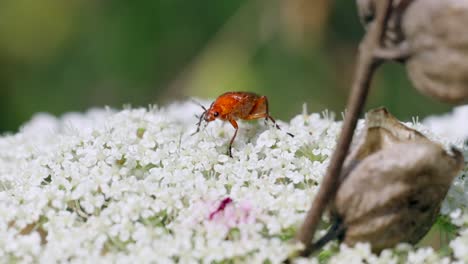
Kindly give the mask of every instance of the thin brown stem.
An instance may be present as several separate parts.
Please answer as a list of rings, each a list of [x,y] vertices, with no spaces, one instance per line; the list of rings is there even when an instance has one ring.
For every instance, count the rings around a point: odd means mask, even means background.
[[[351,92],[347,105],[347,110],[341,134],[338,141],[335,152],[332,155],[329,167],[318,192],[312,205],[306,216],[304,223],[300,228],[296,236],[296,240],[301,242],[306,247],[298,254],[302,256],[306,256],[310,255],[313,248],[313,238],[322,215],[328,203],[335,194],[338,187],[338,180],[342,167],[344,161],[349,149],[358,118],[362,111],[367,97],[372,77],[379,64],[380,60],[374,56],[374,51],[380,47],[385,31],[386,25],[391,9],[393,0],[387,0],[385,1],[377,1],[377,18],[370,26],[359,47],[356,70]]]

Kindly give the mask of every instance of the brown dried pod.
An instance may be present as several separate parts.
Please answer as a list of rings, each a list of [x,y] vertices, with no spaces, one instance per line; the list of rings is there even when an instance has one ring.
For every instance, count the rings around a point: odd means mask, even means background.
[[[338,190],[330,210],[334,224],[327,235],[315,244],[320,247],[330,239],[337,237],[349,245],[353,245],[359,242],[370,242],[373,251],[377,252],[385,248],[392,247],[401,242],[416,243],[424,236],[436,220],[442,202],[454,178],[463,166],[463,156],[458,150],[454,149],[449,153],[440,145],[431,141],[420,133],[403,125],[384,109],[378,109],[367,113],[365,131],[360,137],[347,158]]]
[[[392,9],[385,34],[383,48],[377,52],[376,56],[383,59],[392,59],[405,62],[408,74],[414,86],[421,92],[442,101],[457,103],[468,102],[468,35],[465,28],[468,23],[468,0],[396,0]],[[375,6],[378,0],[357,0],[359,14],[365,25],[372,23],[375,11]]]
[[[402,27],[407,43],[410,55],[406,63],[407,71],[411,80],[416,88],[422,92],[443,101],[458,103],[468,101],[468,36],[466,27],[468,26],[468,0],[417,0],[410,5],[405,12],[402,19]]]

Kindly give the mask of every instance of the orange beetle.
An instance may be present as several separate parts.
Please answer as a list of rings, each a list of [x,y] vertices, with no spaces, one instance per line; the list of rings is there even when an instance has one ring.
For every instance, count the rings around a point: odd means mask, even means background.
[[[213,121],[218,118],[224,121],[229,121],[235,129],[235,133],[230,141],[228,149],[228,154],[231,158],[232,156],[231,148],[238,131],[238,125],[236,120],[240,119],[245,120],[250,120],[262,118],[265,118],[265,122],[271,120],[277,129],[281,129],[276,123],[275,119],[269,115],[268,106],[268,100],[266,96],[261,96],[251,92],[226,92],[218,97],[211,105],[208,109],[202,106],[204,111],[199,118],[199,122],[197,124],[197,129],[195,133],[199,132],[202,120],[209,122]],[[288,133],[288,135],[293,136],[292,134]]]

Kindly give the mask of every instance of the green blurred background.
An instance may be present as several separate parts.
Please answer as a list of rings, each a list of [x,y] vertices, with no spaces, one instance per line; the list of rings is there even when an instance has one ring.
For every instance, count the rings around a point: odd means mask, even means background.
[[[309,111],[320,111],[327,109],[340,113],[344,108],[352,77],[357,45],[363,33],[357,17],[354,1],[306,0],[208,0],[204,1],[162,0],[137,0],[133,1],[115,0],[0,0],[0,132],[15,131],[36,112],[48,112],[56,114],[73,111],[83,111],[91,107],[108,105],[116,108],[126,104],[142,106],[155,103],[164,104],[174,100],[182,100],[191,96],[213,98],[226,91],[241,90],[253,91],[269,96],[272,115],[281,119],[288,119],[301,111],[304,101],[308,104]],[[402,119],[447,111],[450,107],[418,94],[411,86],[401,65],[389,64],[378,71],[366,108],[385,105],[398,117]]]

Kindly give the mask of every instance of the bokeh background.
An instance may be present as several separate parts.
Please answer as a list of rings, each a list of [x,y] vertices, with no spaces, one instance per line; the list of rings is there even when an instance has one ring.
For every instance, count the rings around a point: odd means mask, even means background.
[[[354,59],[358,43],[364,32],[359,22],[354,1],[308,0],[215,0],[196,1],[176,0],[39,0],[0,0],[0,132],[15,131],[36,112],[48,112],[58,115],[65,112],[86,110],[91,107],[110,106],[118,108],[125,104],[144,106],[155,103],[163,105],[175,100],[183,100],[193,96],[203,98],[214,98],[225,91],[242,90],[257,92],[268,96],[272,115],[281,119],[288,119],[302,111],[302,104],[307,103],[310,112],[327,109],[340,113],[344,109],[354,68]],[[419,94],[410,84],[401,65],[389,64],[378,70],[367,106],[371,108],[384,105],[399,118],[407,120],[414,116],[421,117],[450,110],[450,106],[436,102]]]

